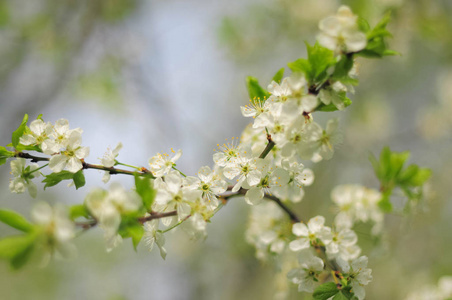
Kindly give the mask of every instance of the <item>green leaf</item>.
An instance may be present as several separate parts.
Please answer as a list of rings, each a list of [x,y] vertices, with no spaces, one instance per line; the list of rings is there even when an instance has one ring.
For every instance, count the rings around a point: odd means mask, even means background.
[[[77,189],[84,186],[85,184],[85,177],[83,171],[83,169],[82,169],[77,172],[73,174],[73,179],[76,189]]]
[[[379,208],[383,211],[383,212],[388,213],[392,212],[393,206],[392,208],[392,204],[390,201],[390,195],[392,194],[392,190],[387,190],[383,195],[381,200],[378,203]]]
[[[27,250],[27,248],[31,246],[34,242],[37,236],[31,235],[20,235],[18,236],[13,236],[7,237],[1,240],[0,241],[0,258],[8,259],[12,259]]]
[[[89,213],[85,206],[82,204],[78,204],[80,205],[75,205],[70,207],[70,216],[71,220],[74,220],[80,217],[88,218],[89,217]]]
[[[137,174],[135,174],[135,184],[137,193],[139,194],[143,202],[143,204],[146,209],[146,210],[150,210],[153,203],[155,199],[156,194],[156,190],[153,187],[153,183],[151,179],[145,177],[141,177]]]
[[[310,64],[308,60],[303,58],[301,58],[297,60],[288,64],[288,65],[292,72],[300,72],[305,73],[306,76],[309,76],[306,74],[310,74],[311,70],[311,68]]]
[[[282,69],[279,69],[273,77],[272,80],[278,83],[280,83],[284,75],[285,68],[280,68]]]
[[[338,110],[336,106],[332,103],[326,105],[322,103],[316,109],[316,111],[329,112],[336,111]],[[345,106],[346,107],[350,106],[352,103],[352,101],[347,97],[345,92],[340,92],[339,95],[342,99]]]
[[[26,248],[19,252],[10,260],[10,264],[12,268],[16,270],[21,268],[27,263],[31,256],[35,247],[34,243],[30,243]]]
[[[390,12],[388,12],[376,26],[371,30],[367,32],[367,37],[368,41],[365,49],[356,53],[357,55],[369,58],[380,58],[384,56],[393,55],[397,55],[398,52],[387,49],[387,46],[385,40],[386,37],[392,37],[391,33],[386,29],[386,27],[390,20]]]
[[[333,282],[328,282],[321,285],[316,288],[313,294],[314,299],[317,300],[326,300],[335,295],[339,292],[335,283]]]
[[[67,171],[62,171],[58,173],[52,173],[48,175],[46,175],[44,180],[41,182],[45,183],[44,190],[48,187],[51,187],[56,185],[63,180],[67,180],[75,178],[74,177],[74,173]]]
[[[332,300],[346,300],[350,299],[348,298],[341,292],[338,293],[334,296]]]
[[[33,151],[42,152],[42,151],[39,146],[35,145],[26,145],[18,144],[16,148],[15,146],[15,150],[20,151],[28,150],[29,151]]]
[[[327,69],[336,63],[334,56],[334,52],[331,50],[321,46],[317,41],[313,46],[307,45],[308,58],[311,68],[311,74],[315,82],[322,82],[326,79],[327,75]]]
[[[13,151],[9,151],[4,147],[0,146],[0,165],[2,165],[6,163],[7,158],[15,156]]]
[[[0,221],[14,228],[24,232],[29,232],[33,229],[33,225],[26,220],[23,216],[15,212],[14,211],[1,209],[0,212]]]
[[[137,247],[142,238],[144,233],[144,229],[142,225],[140,223],[139,225],[131,226],[127,228],[128,234],[131,237],[135,251],[137,250]]]
[[[344,77],[347,77],[354,64],[353,55],[343,55],[342,57],[336,65],[335,68],[332,78],[335,80],[340,80]]]
[[[424,184],[430,178],[432,174],[432,172],[430,169],[424,168],[420,168],[415,176],[412,177],[410,181],[410,185],[415,186],[420,186]]]
[[[260,86],[258,80],[252,76],[248,76],[246,79],[246,83],[250,99],[257,99],[263,102],[267,98],[269,97],[269,93]]]
[[[324,82],[328,77],[327,69],[336,63],[333,51],[330,50],[321,46],[317,43],[312,46],[306,43],[308,55],[308,59],[299,59],[291,63],[288,63],[289,68],[294,72],[300,72],[304,73],[309,84],[310,85],[318,85]]]
[[[354,294],[349,292],[350,291],[342,290],[334,296],[332,300],[349,300],[353,298]]]
[[[13,132],[12,137],[12,144],[15,148],[16,147],[19,145],[19,141],[20,137],[24,134],[28,120],[28,114],[25,114],[25,115],[20,126]]]
[[[357,23],[359,30],[363,31],[365,33],[369,32],[371,28],[370,27],[369,23],[364,18],[360,17],[358,17]]]

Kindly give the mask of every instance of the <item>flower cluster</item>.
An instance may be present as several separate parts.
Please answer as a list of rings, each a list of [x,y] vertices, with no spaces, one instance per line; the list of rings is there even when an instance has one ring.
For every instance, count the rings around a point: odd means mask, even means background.
[[[318,24],[321,31],[317,38],[320,44],[325,47],[334,51],[347,53],[350,52],[356,52],[365,48],[367,44],[367,39],[365,34],[359,30],[357,22],[358,17],[352,13],[349,7],[345,6],[341,6],[338,11],[336,16],[331,16],[324,19]]]
[[[350,228],[357,222],[366,222],[371,221],[375,224],[372,229],[372,234],[377,234],[381,232],[384,219],[384,214],[378,205],[379,202],[382,198],[381,193],[376,190],[367,188],[359,185],[340,185],[333,189],[331,196],[333,201],[337,206],[339,211],[335,219],[335,223],[338,228]]]
[[[304,224],[290,206],[303,200],[305,187],[314,183],[314,172],[303,164],[301,160],[309,160],[313,163],[332,158],[336,146],[341,140],[338,119],[328,119],[324,128],[314,121],[313,112],[343,110],[351,103],[345,93],[354,91],[350,84],[357,84],[353,55],[367,46],[367,36],[358,28],[357,18],[348,7],[341,6],[336,16],[328,17],[320,22],[321,33],[315,46],[308,46],[308,59],[290,63],[293,74],[287,77],[278,72],[265,90],[256,83],[250,89],[250,104],[241,107],[242,114],[255,120],[243,131],[240,140],[235,138],[220,145],[213,155],[213,166],[201,166],[196,176],[188,176],[178,169],[176,164],[183,154],[181,150],[157,154],[150,158],[148,168],[128,165],[117,161],[122,144],[107,150],[99,165],[85,163],[83,159],[89,155],[89,148],[81,146],[81,128],[70,129],[68,121],[60,118],[54,125],[39,118],[26,127],[28,115],[13,136],[14,152],[0,147],[0,163],[11,157],[20,157],[10,163],[14,178],[10,184],[10,190],[18,194],[27,188],[32,196],[36,196],[36,187],[31,179],[40,175],[38,171],[46,166],[26,165],[25,158],[31,158],[32,162],[47,161],[53,173],[45,176],[46,187],[55,185],[63,180],[72,179],[77,188],[86,184],[82,168],[106,171],[102,179],[106,184],[110,179],[110,174],[132,175],[135,180],[135,190],[128,190],[117,183],[111,184],[108,190],[100,188],[92,189],[86,197],[83,205],[73,207],[69,218],[59,205],[52,209],[48,204],[39,204],[32,213],[35,224],[44,240],[44,246],[64,256],[73,248],[69,242],[74,236],[75,224],[85,230],[98,225],[103,230],[108,252],[127,238],[131,238],[135,248],[142,238],[150,251],[157,245],[163,259],[167,254],[165,247],[165,233],[179,226],[192,238],[206,237],[207,224],[228,199],[241,196],[251,207],[250,219],[246,233],[246,240],[255,246],[257,257],[262,260],[276,262],[290,282],[297,284],[299,290],[311,293],[331,274],[335,282],[329,292],[333,296],[344,291],[361,300],[365,297],[364,287],[372,280],[371,271],[367,266],[368,258],[361,255],[357,234],[352,229],[356,222],[374,221],[373,234],[381,231],[384,215],[378,205],[382,198],[381,192],[355,185],[336,186],[331,196],[339,211],[332,227],[325,226],[325,217],[318,215]],[[51,157],[35,157],[20,150],[39,151]],[[13,225],[27,232],[32,232],[19,216],[20,223]],[[130,167],[133,171],[116,168],[118,165]]]
[[[20,138],[20,144],[27,146],[37,146],[42,152],[51,156],[49,163],[49,167],[55,172],[59,172],[66,169],[74,174],[83,168],[82,161],[85,158],[89,155],[89,148],[81,146],[82,140],[81,134],[83,132],[80,128],[70,129],[68,120],[64,119],[57,120],[53,126],[50,122],[45,123],[41,118],[36,120],[32,121],[29,127],[29,131]]]

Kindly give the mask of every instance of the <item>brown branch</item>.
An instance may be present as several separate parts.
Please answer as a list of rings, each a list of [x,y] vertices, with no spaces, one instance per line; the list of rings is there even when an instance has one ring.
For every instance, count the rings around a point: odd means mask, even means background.
[[[145,176],[151,178],[155,178],[150,171],[143,167],[140,172],[121,169],[120,169],[113,167],[107,167],[100,165],[93,164],[87,163],[82,160],[83,169],[95,169],[99,170],[106,171],[113,175],[120,174],[135,176],[133,175],[137,174],[140,176]],[[24,159],[29,159],[32,161],[30,162],[50,161],[50,158],[46,157],[41,157],[32,155],[28,153],[22,152],[17,152],[14,157],[26,158]]]

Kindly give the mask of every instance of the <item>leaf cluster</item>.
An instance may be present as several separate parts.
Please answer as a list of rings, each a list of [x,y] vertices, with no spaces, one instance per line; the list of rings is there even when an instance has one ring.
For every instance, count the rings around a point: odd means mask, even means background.
[[[338,285],[333,282],[327,282],[317,287],[314,292],[313,295],[314,300],[326,300],[331,298],[333,300],[353,300],[357,299],[351,291],[351,286],[346,286]]]
[[[383,194],[383,198],[380,200],[379,205],[382,210],[386,212],[392,212],[392,205],[390,201],[390,196],[394,188],[399,187],[410,200],[419,200],[422,196],[422,187],[431,176],[431,170],[427,168],[420,168],[417,164],[412,164],[405,167],[405,163],[408,159],[410,155],[410,151],[398,152],[391,151],[389,147],[386,147],[381,150],[379,161],[372,153],[369,157],[370,162],[371,162],[376,176],[380,182],[380,189]]]

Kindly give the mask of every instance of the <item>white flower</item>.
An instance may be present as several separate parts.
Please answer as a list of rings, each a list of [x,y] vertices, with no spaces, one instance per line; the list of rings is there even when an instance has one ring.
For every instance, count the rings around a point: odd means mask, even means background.
[[[261,177],[259,182],[256,186],[252,187],[246,192],[245,196],[245,200],[248,204],[253,205],[260,203],[266,193],[271,194],[275,191],[274,190],[282,187],[288,184],[289,180],[289,173],[285,170],[281,168],[277,168],[273,169],[269,160],[258,159],[258,163],[257,167],[261,174]]]
[[[293,269],[288,272],[287,276],[290,281],[298,285],[298,291],[304,291],[310,293],[314,292],[315,289],[320,283],[318,279],[319,274],[323,271],[324,265],[323,261],[318,257],[305,253],[300,260],[300,268]]]
[[[70,242],[75,236],[75,224],[69,219],[67,211],[63,205],[59,204],[56,205],[52,208],[47,202],[38,202],[31,211],[31,216],[35,224],[36,224],[41,228],[44,240],[43,241],[45,252],[45,256],[43,259],[43,264],[47,263],[53,252],[63,258],[70,258],[74,256],[76,249]]]
[[[298,151],[301,157],[306,158],[312,159],[316,155],[320,155],[324,159],[329,159],[333,156],[334,150],[333,145],[338,143],[341,141],[341,137],[337,131],[338,123],[338,119],[332,119],[327,122],[326,130],[323,130],[317,123],[313,122],[308,125],[305,131],[306,137],[300,145]]]
[[[223,173],[225,177],[231,180],[238,176],[237,182],[233,188],[232,192],[238,191],[242,186],[245,182],[249,186],[254,186],[258,184],[261,176],[261,172],[257,168],[256,164],[257,160],[252,158],[248,156],[241,156],[237,158],[235,163],[228,166],[224,169]]]
[[[270,112],[272,101],[268,100],[251,99],[250,101],[251,105],[241,106],[241,112],[244,117],[252,117],[256,120],[254,120],[253,128],[262,128],[269,125],[272,121],[272,118]]]
[[[30,195],[35,198],[37,194],[37,188],[35,184],[31,180],[36,177],[40,177],[40,173],[38,171],[34,172],[39,167],[37,163],[33,163],[26,167],[26,160],[23,158],[18,158],[15,160],[11,161],[10,165],[11,167],[11,173],[14,177],[14,179],[10,181],[9,188],[12,193],[23,193],[27,188]]]
[[[174,157],[170,157],[167,153],[161,154],[159,153],[151,158],[150,157],[149,163],[151,172],[152,172],[155,177],[161,177],[169,173],[169,172],[176,165],[175,162],[180,158],[182,154],[182,150],[178,150],[177,152],[171,149],[173,153],[175,153]]]
[[[103,166],[108,167],[112,167],[114,166],[116,162],[116,158],[119,154],[119,151],[122,149],[123,145],[121,142],[117,144],[117,145],[113,150],[109,149],[107,149],[107,152],[106,152],[101,160]]]
[[[157,190],[157,194],[155,200],[155,206],[157,211],[166,211],[177,210],[177,218],[179,222],[189,216],[192,210],[190,204],[196,201],[201,195],[201,190],[194,190],[189,187],[182,187],[183,181],[178,171],[173,171],[164,177],[164,181],[160,179],[155,180],[154,184]],[[171,222],[173,218],[163,218],[162,223],[167,227]]]
[[[42,144],[41,148],[45,154],[51,155],[58,152],[62,149],[67,147],[68,145],[73,143],[73,136],[71,136],[75,131],[81,136],[83,131],[79,128],[74,129],[70,129],[68,120],[64,119],[59,119],[54,123],[53,130],[50,137],[54,139],[46,139]]]
[[[286,247],[286,243],[284,239],[280,237],[278,233],[276,231],[270,230],[265,232],[260,236],[259,241],[261,243],[266,247],[268,247],[270,252],[278,254],[281,254],[285,248]]]
[[[331,194],[332,201],[339,207],[339,212],[335,219],[336,228],[351,228],[356,221],[367,222],[370,220],[376,223],[372,229],[372,234],[378,234],[381,230],[384,219],[384,214],[378,206],[378,202],[380,201],[382,196],[381,193],[373,189],[369,189],[359,185],[341,185],[334,188]]]
[[[306,126],[305,121],[303,116],[300,116],[289,126],[285,132],[285,139],[286,141],[284,145],[281,145],[281,156],[286,157],[292,157],[295,153],[298,147],[303,140],[304,133]]]
[[[292,90],[290,86],[289,78],[284,78],[281,83],[282,84],[279,84],[274,81],[273,81],[268,85],[267,89],[271,96],[269,99],[271,98],[275,101],[284,102],[288,99],[288,97],[292,95]]]
[[[228,186],[227,182],[219,178],[219,176],[207,166],[199,168],[198,175],[199,179],[194,177],[186,177],[184,186],[202,191],[202,197],[208,200],[211,205],[213,209],[217,207],[219,203],[217,197],[219,195],[225,192]]]
[[[342,98],[339,94],[341,92],[346,92],[347,90],[345,86],[341,83],[340,82],[336,82],[330,87],[322,88],[319,93],[319,97],[322,102],[326,105],[328,105],[331,103],[335,104],[333,105],[339,110],[344,110],[345,106],[344,102]]]
[[[158,248],[159,248],[161,257],[164,259],[166,258],[167,252],[165,248],[164,249],[165,239],[164,234],[160,231],[158,229],[159,221],[157,219],[146,222],[144,225],[144,227],[145,233],[144,231],[143,239],[149,250],[150,251],[152,251],[154,244],[157,244]]]
[[[318,42],[323,46],[331,50],[339,52],[339,51],[346,52],[356,52],[365,48],[367,44],[367,38],[365,34],[358,29],[357,22],[357,18],[347,6],[341,6],[338,10],[337,15],[328,17],[320,21],[319,26],[321,32],[317,37]]]
[[[52,171],[57,173],[61,171],[66,168],[69,172],[75,173],[82,169],[83,165],[81,160],[85,158],[89,155],[89,147],[82,147],[81,144],[82,140],[80,131],[73,130],[71,133],[66,143],[66,149],[58,154],[53,155],[50,159],[49,166]]]
[[[214,153],[213,158],[215,164],[221,167],[225,167],[235,162],[237,158],[241,155],[247,156],[246,155],[251,153],[251,149],[239,147],[238,143],[238,139],[233,137],[231,143],[227,142],[221,145],[217,143],[218,152]]]
[[[118,183],[113,183],[110,187],[109,191],[97,188],[89,192],[85,199],[85,205],[98,222],[100,227],[104,230],[104,236],[107,242],[107,251],[109,251],[120,242],[117,231],[118,231],[121,221],[121,215],[137,211],[142,205],[141,200],[135,192],[131,191],[127,191]]]
[[[357,235],[353,230],[349,229],[343,229],[339,231],[332,231],[332,238],[331,242],[326,245],[326,252],[328,257],[332,258],[339,257],[346,261],[357,258],[362,250],[356,245],[357,241]]]
[[[53,128],[50,122],[46,123],[42,120],[38,119],[31,122],[29,127],[31,132],[28,133],[23,135],[19,140],[20,144],[25,145],[37,145],[41,147],[42,143],[48,140],[53,130]]]
[[[307,226],[302,223],[295,223],[292,228],[292,232],[299,238],[289,243],[289,248],[293,251],[298,251],[309,248],[312,243],[317,243],[318,239],[325,244],[328,244],[331,240],[331,228],[324,226],[325,220],[324,216],[317,216],[310,219]]]
[[[358,258],[353,260],[352,260],[350,264],[340,258],[336,259],[337,262],[343,271],[343,275],[350,283],[352,287],[352,291],[356,297],[360,300],[364,299],[365,293],[364,286],[368,284],[372,280],[371,269],[367,268],[368,260],[367,256],[362,256]]]
[[[273,191],[276,196],[283,200],[289,200],[292,202],[296,203],[301,201],[304,195],[303,186],[308,186],[312,184],[314,180],[314,175],[311,169],[304,168],[303,164],[297,162],[293,159],[289,160],[284,158],[281,162],[282,168],[288,171],[290,176],[289,183],[281,187],[275,187]]]
[[[201,213],[195,212],[194,212],[189,219],[185,222],[181,224],[182,228],[191,238],[196,239],[202,238],[206,237],[207,233],[206,231],[207,225],[207,223]]]
[[[285,249],[286,242],[280,238],[288,235],[288,221],[284,212],[273,202],[269,201],[256,206],[251,207],[251,211],[245,235],[247,242],[255,246],[256,250],[256,255],[258,259],[265,260],[270,257],[274,257],[274,253],[279,254]]]
[[[107,151],[104,155],[104,156],[101,160],[103,166],[108,167],[113,167],[116,163],[116,158],[119,154],[119,152],[122,148],[123,146],[121,142],[117,144],[117,145],[113,150],[109,149],[107,149]],[[105,171],[102,180],[105,184],[109,181],[111,176],[109,171]]]

